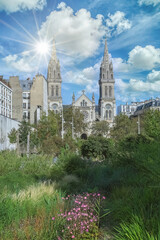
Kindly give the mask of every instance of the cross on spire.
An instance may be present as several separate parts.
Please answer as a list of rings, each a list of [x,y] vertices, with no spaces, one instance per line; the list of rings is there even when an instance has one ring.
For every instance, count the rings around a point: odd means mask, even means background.
[[[83,95],[84,95],[85,91],[86,90],[82,90]]]

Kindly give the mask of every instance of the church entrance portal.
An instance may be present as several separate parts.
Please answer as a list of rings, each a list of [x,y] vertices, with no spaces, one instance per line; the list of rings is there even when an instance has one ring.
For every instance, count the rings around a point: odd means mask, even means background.
[[[87,134],[83,133],[81,136],[81,139],[87,140]]]

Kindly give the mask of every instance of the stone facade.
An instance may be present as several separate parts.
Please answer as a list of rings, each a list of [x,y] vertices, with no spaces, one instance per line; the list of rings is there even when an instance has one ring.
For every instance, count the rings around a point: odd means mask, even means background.
[[[57,58],[56,53],[55,42],[53,42],[53,45],[51,57],[50,61],[49,61],[47,78],[48,86],[48,106],[49,110],[53,110],[56,113],[60,112],[62,109],[62,103],[61,88],[62,78],[61,80],[60,65],[59,61]]]
[[[30,122],[31,124],[35,123],[35,120],[39,121],[38,120],[39,117],[35,116],[36,112],[37,112],[37,108],[40,108],[41,110],[41,112],[46,112],[44,113],[48,114],[48,110],[47,95],[47,82],[43,75],[36,75],[35,79],[34,77],[33,80],[33,84],[30,91]]]
[[[3,76],[0,76],[0,115],[7,116],[5,117],[12,118],[12,90],[10,86],[7,82],[3,80]]]
[[[11,150],[15,150],[17,145],[15,144],[11,144],[9,140],[8,135],[14,127],[17,130],[19,127],[19,122],[17,121],[2,115],[0,115],[0,151],[8,149]]]
[[[11,76],[9,79],[9,83],[11,87],[13,92],[12,93],[12,118],[19,121],[22,121],[23,117],[23,109],[22,104],[23,106],[22,93],[22,89],[20,85],[19,77],[17,76]]]
[[[95,104],[94,93],[92,96],[92,102],[84,93],[84,91],[82,91],[83,93],[75,102],[75,96],[73,93],[72,100],[72,105],[73,109],[76,108],[77,108],[82,112],[84,116],[84,120],[86,123],[90,123],[95,121]]]
[[[141,102],[142,103],[138,102],[131,102],[131,104],[125,103],[127,104],[122,104],[117,107],[117,111],[118,115],[121,114],[125,115],[129,117],[132,115],[134,115],[134,114],[136,110],[138,105],[139,107],[139,105],[143,103]]]
[[[104,56],[101,64],[100,71],[99,90],[99,112],[100,120],[105,120],[109,122],[109,123],[113,123],[114,118],[116,115],[116,106],[114,92],[114,88],[115,82],[113,72],[113,66],[111,61],[110,63],[108,52],[107,41],[105,41],[105,45]]]

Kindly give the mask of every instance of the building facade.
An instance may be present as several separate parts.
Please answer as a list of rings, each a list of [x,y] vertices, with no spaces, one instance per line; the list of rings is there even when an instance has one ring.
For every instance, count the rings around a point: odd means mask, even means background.
[[[127,104],[122,104],[117,107],[117,113],[118,115],[122,114],[127,116],[129,117],[133,115],[134,115],[135,112],[137,108],[140,104],[143,104],[143,102],[131,102],[131,104],[125,103]]]
[[[17,76],[11,76],[9,79],[9,83],[11,87],[13,92],[12,93],[12,118],[18,121],[22,121],[23,117],[23,104],[22,93],[22,89],[20,85],[19,77]]]
[[[87,123],[91,122],[90,123],[95,121],[95,102],[94,93],[92,96],[92,100],[91,100],[84,94],[84,90],[83,89],[82,94],[77,100],[75,100],[75,96],[73,93],[72,100],[72,106],[74,108],[72,109],[77,108],[82,112],[84,116],[84,121]]]
[[[0,115],[7,116],[5,117],[12,118],[12,90],[9,84],[10,83],[7,83],[4,79],[3,81],[3,76],[0,76]]]
[[[55,42],[53,42],[53,45],[52,52],[48,67],[47,81],[48,85],[48,108],[49,110],[53,110],[56,113],[60,112],[62,109],[62,103],[61,88],[62,78],[61,80],[60,64],[58,58],[57,60],[56,51]]]
[[[147,100],[142,103],[140,103],[135,112],[134,115],[135,116],[139,115],[144,114],[145,111],[150,110],[156,110],[160,111],[160,98],[155,98],[157,99],[151,99]]]
[[[22,94],[23,106],[22,104],[23,112],[23,119],[28,122],[30,121],[30,105],[31,107],[30,100],[30,92],[33,82],[29,77],[27,80],[20,80],[20,85],[22,89]]]
[[[110,123],[112,124],[115,116],[116,116],[116,105],[114,93],[114,88],[115,82],[113,72],[113,67],[112,63],[109,58],[107,43],[107,41],[105,41],[105,45],[104,56],[101,65],[100,70],[99,89],[99,114],[100,120],[105,120]]]

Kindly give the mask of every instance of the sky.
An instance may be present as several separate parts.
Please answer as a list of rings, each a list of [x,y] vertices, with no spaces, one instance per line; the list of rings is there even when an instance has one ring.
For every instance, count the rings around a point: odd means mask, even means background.
[[[0,75],[7,79],[11,76],[19,76],[21,80],[26,80],[29,76],[31,79],[38,73],[43,74],[47,79],[47,68],[50,56],[53,39],[55,39],[57,52],[61,67],[63,104],[70,104],[72,100],[72,95],[74,91],[76,97],[80,96],[83,89],[85,93],[90,98],[94,91],[96,102],[98,104],[99,90],[98,84],[100,67],[104,51],[104,46],[105,38],[107,37],[108,48],[110,56],[110,60],[113,64],[115,83],[115,91],[116,105],[125,104],[126,102],[141,101],[152,98],[160,97],[160,0],[80,0],[66,0],[62,1],[56,0],[0,0]]]

